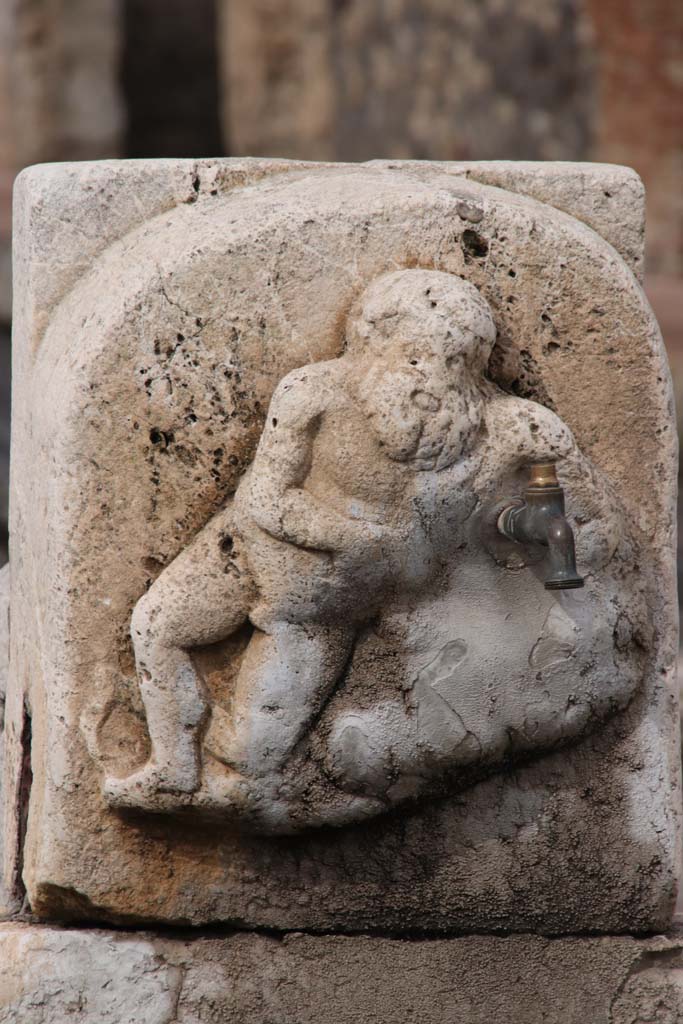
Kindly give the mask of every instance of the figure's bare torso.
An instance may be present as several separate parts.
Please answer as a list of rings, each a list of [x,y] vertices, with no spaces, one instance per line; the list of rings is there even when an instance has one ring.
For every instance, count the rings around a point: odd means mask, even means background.
[[[260,606],[269,608],[268,614],[296,614],[304,619],[339,614],[362,617],[373,614],[388,586],[415,584],[419,569],[405,552],[421,552],[428,545],[423,520],[415,500],[419,473],[409,461],[401,462],[387,456],[381,439],[369,423],[367,414],[345,388],[343,374],[330,382],[328,373],[326,403],[317,420],[308,455],[307,470],[298,487],[318,502],[322,511],[329,510],[348,521],[375,528],[375,539],[367,545],[359,543],[332,552],[285,541],[259,526],[251,509],[252,475],[260,470],[257,459],[237,490],[234,507],[235,533],[241,537],[249,570],[258,582],[262,600]]]
[[[310,469],[303,486],[319,500],[350,519],[362,519],[372,523],[409,529],[414,510],[411,505],[415,473],[409,463],[401,463],[387,457],[380,441],[359,406],[344,393],[340,393],[336,405],[325,412],[313,442]]]

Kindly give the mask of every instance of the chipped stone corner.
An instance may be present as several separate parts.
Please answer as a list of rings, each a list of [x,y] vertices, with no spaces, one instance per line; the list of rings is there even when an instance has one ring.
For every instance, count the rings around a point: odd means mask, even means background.
[[[642,285],[644,273],[645,211],[645,188],[636,170],[622,165],[578,162],[493,160],[486,161],[445,162],[439,166],[447,173],[528,197],[563,212],[590,227],[616,250]],[[417,173],[428,165],[417,161],[397,161],[379,160],[370,163],[391,171],[399,167]]]

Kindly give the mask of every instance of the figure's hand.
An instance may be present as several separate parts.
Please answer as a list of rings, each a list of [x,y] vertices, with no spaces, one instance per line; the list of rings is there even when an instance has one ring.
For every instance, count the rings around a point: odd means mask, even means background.
[[[385,533],[384,528],[374,523],[361,519],[350,518],[345,520],[339,533],[339,553],[358,553],[375,549],[381,543]]]
[[[395,531],[367,520],[355,519],[346,519],[339,538],[339,542],[334,551],[335,559],[343,564],[371,563],[385,560],[389,555],[397,540]]]

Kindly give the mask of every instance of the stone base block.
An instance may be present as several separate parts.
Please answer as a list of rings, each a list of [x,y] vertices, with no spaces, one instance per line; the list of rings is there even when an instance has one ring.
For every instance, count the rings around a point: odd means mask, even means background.
[[[333,1024],[390,1024],[409,1021],[419,1024],[491,1024],[494,1020],[514,1024],[632,1024],[645,1021],[683,1022],[683,933],[642,939],[627,936],[555,939],[528,935],[505,937],[479,936],[404,941],[376,936],[340,936],[287,933],[280,935],[241,932],[228,934],[123,932],[8,923],[0,927],[0,1022],[30,1024],[197,1024],[201,1021],[242,1024]]]

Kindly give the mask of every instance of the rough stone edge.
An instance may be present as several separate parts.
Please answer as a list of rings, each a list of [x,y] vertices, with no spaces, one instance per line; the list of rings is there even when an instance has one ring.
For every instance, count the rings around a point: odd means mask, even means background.
[[[190,1023],[211,1010],[211,1019],[269,1024],[275,1020],[342,1024],[363,1019],[388,1024],[408,1019],[430,1024],[456,1019],[477,1022],[502,1019],[518,1024],[630,1024],[664,1008],[677,1015],[683,1008],[683,932],[643,939],[627,936],[545,938],[532,935],[405,939],[379,936],[322,936],[292,932],[278,938],[259,932],[184,934],[64,928],[16,923],[0,924],[0,962],[5,963],[0,989],[0,1019],[8,1024],[77,1021],[84,1024],[145,1019],[151,1024]]]
[[[143,223],[184,203],[191,204],[203,197],[253,184],[264,177],[308,166],[300,162],[271,159],[232,158],[202,160],[181,159],[109,160],[37,164],[26,168],[15,179],[13,197],[14,244],[13,257],[14,318],[22,329],[19,337],[15,330],[15,349],[34,351],[56,305],[107,247]]]
[[[532,198],[551,206],[583,222],[608,242],[622,257],[642,285],[644,274],[645,224],[645,189],[639,175],[630,167],[604,163],[505,161],[445,162],[437,165],[445,172],[469,178],[483,184],[497,187]],[[389,167],[401,166],[392,161],[375,161],[371,165]],[[419,168],[419,162],[404,161],[402,166]]]
[[[33,350],[48,321],[52,309],[107,246],[147,220],[184,203],[194,203],[198,198],[254,184],[266,176],[309,169],[363,166],[358,164],[316,163],[273,158],[224,158],[203,160],[183,159],[116,160],[33,165],[21,171],[14,184],[15,245],[14,250],[16,318],[29,328],[30,337],[20,339]],[[554,207],[586,223],[617,250],[642,282],[645,221],[644,187],[636,172],[620,165],[585,163],[489,161],[458,162],[418,161],[372,161],[364,166],[409,171],[438,169],[530,197]],[[35,256],[29,260],[29,249],[23,241],[30,238]]]

